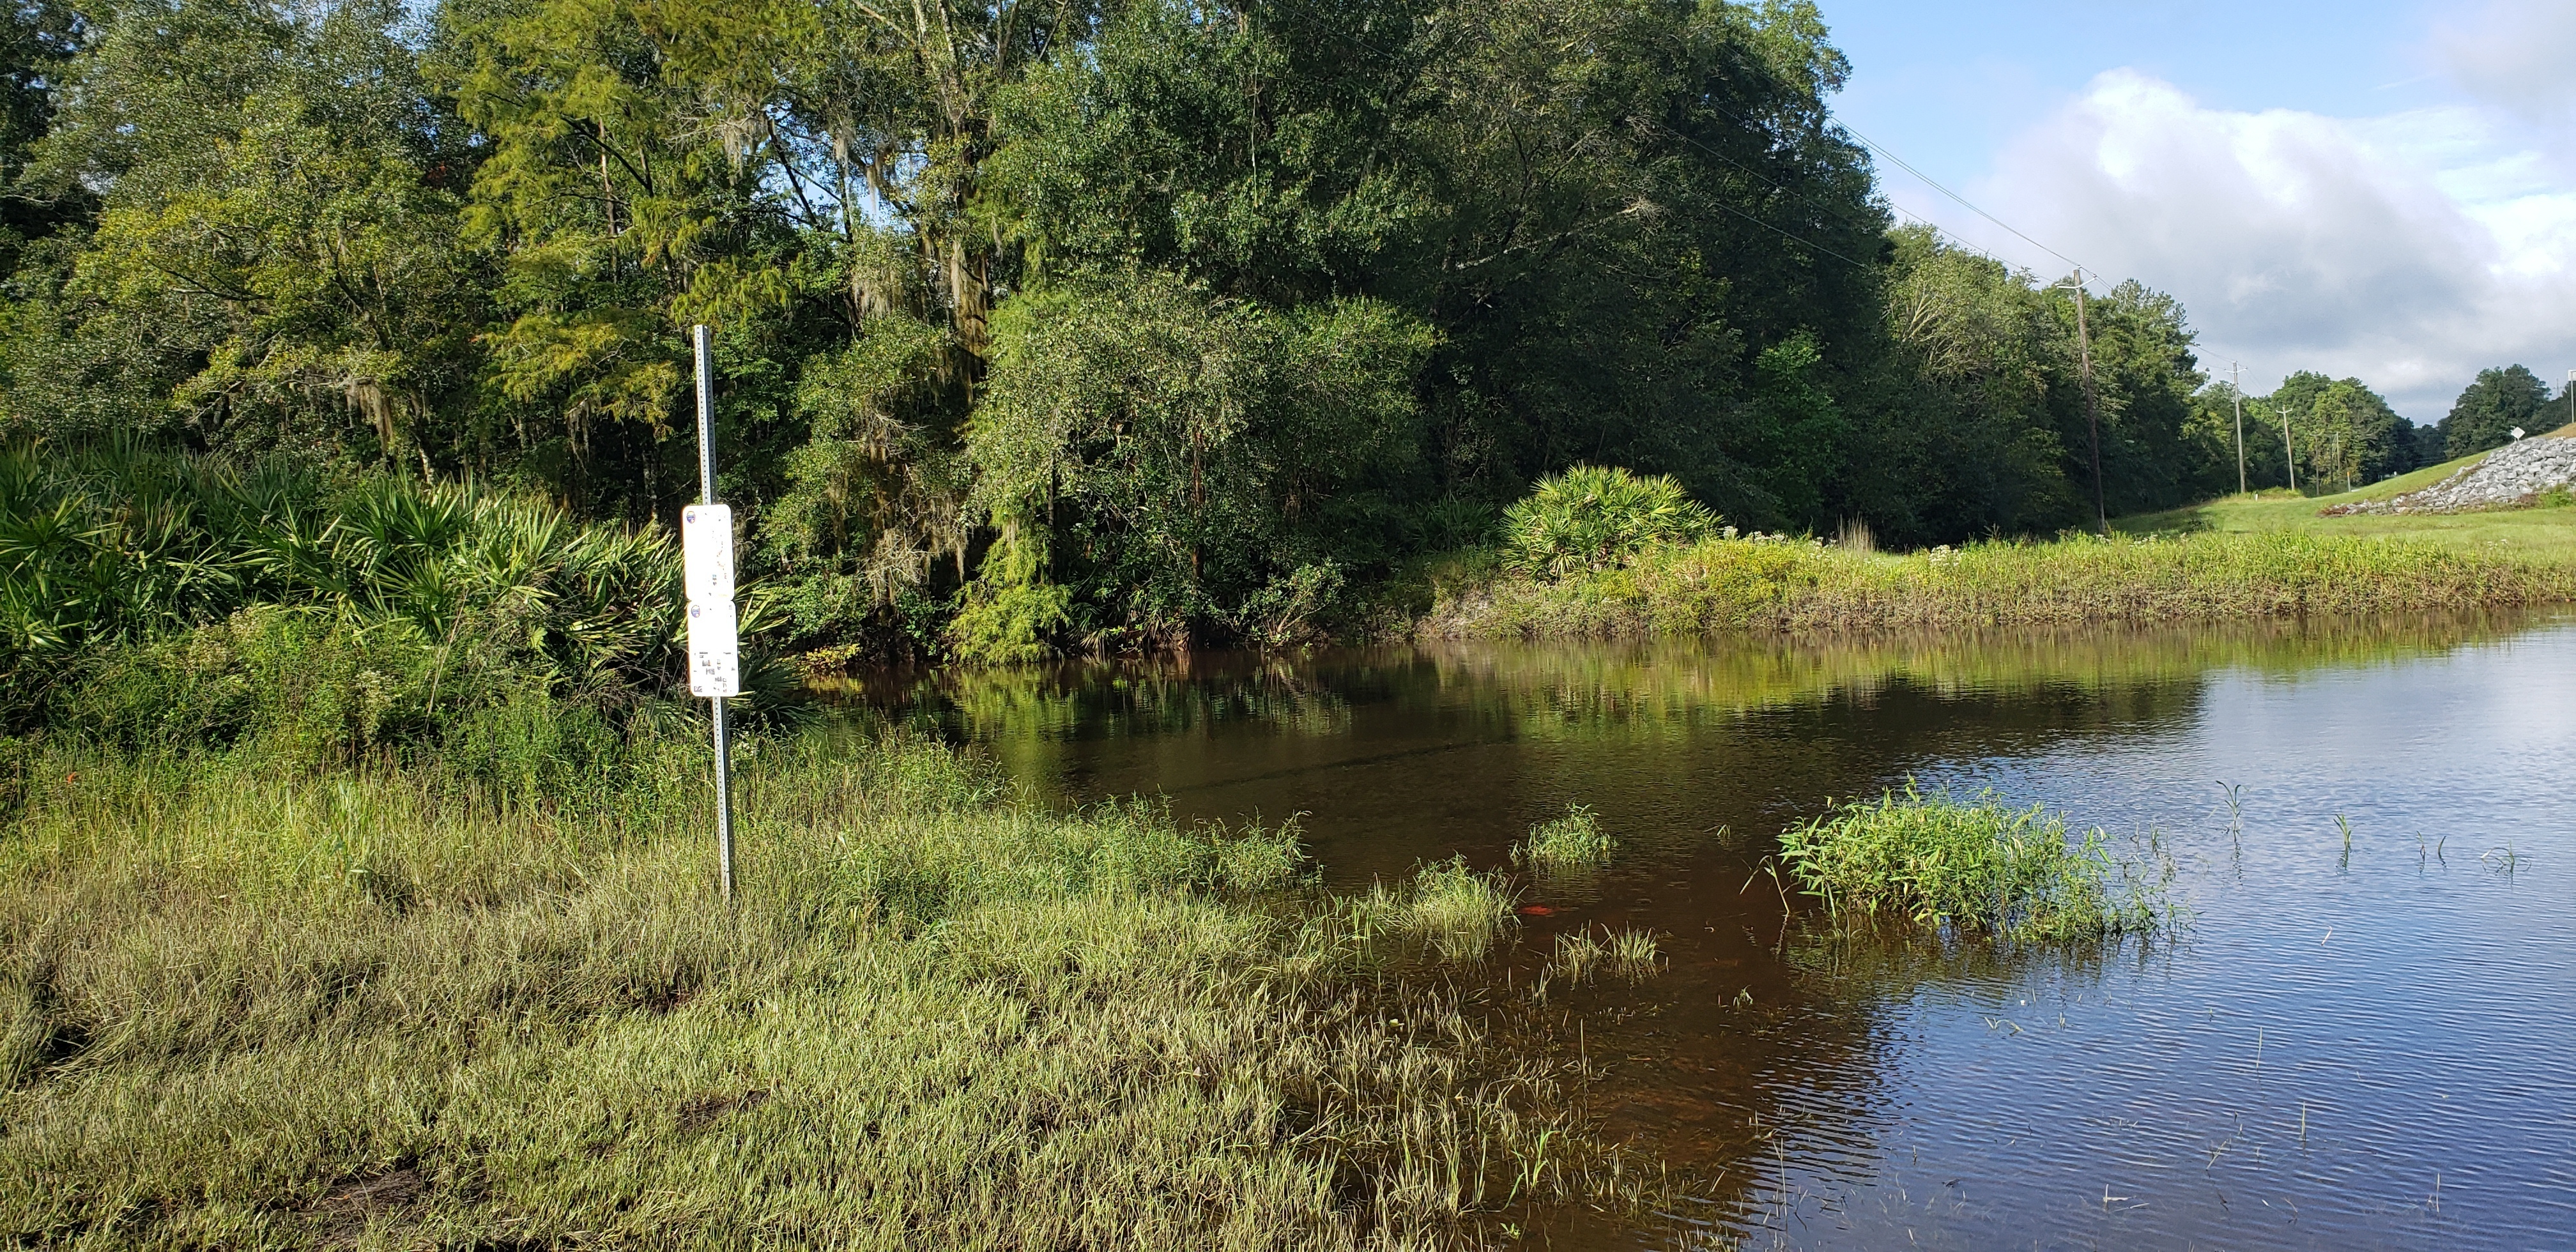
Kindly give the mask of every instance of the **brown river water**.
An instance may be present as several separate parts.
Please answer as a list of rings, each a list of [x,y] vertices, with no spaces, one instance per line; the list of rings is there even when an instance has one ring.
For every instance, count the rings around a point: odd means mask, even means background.
[[[1533,823],[1586,803],[1623,845],[1614,867],[1590,879],[1535,883],[1512,962],[1534,969],[1561,930],[1637,926],[1657,933],[1670,967],[1640,985],[1608,980],[1553,994],[1545,1010],[1604,1072],[1589,1105],[1609,1133],[1705,1182],[1708,1196],[1643,1227],[1571,1212],[1530,1231],[1530,1246],[1569,1248],[2576,1248],[2576,624],[2564,618],[2475,618],[1838,640],[1425,647],[1081,665],[1008,675],[887,677],[868,702],[986,750],[1033,786],[1073,799],[1161,794],[1184,819],[1297,818],[1328,885],[1354,889],[1451,855],[1496,867]],[[2010,952],[1899,933],[1852,933],[1754,874],[1784,825],[1904,781],[2063,809],[2074,824],[2154,837],[2175,860],[2189,924],[2172,938],[2083,952]]]

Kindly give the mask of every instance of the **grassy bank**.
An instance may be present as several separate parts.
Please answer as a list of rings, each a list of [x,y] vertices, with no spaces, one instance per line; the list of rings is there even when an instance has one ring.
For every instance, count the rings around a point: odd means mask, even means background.
[[[2420,539],[2277,533],[1985,543],[1898,556],[1791,540],[1720,538],[1647,547],[1600,567],[1555,574],[1512,568],[1494,556],[1469,556],[1434,568],[1411,628],[1416,636],[1436,638],[1642,636],[1739,631],[1792,631],[2202,621],[2290,616],[2508,608],[2576,601],[2576,562],[2558,562],[2495,546],[2468,547]]]
[[[2482,452],[2337,495],[2305,496],[2278,489],[2228,497],[2180,509],[2113,520],[2114,531],[2131,535],[2232,534],[2292,534],[2344,538],[2398,537],[2467,550],[2495,550],[2555,561],[2576,562],[2576,507],[2534,507],[2445,515],[2324,515],[2323,510],[2334,505],[2386,498],[2429,487],[2484,458]],[[2556,437],[2576,437],[2576,426],[2556,432]]]
[[[316,771],[262,750],[148,752],[0,739],[0,1239],[18,1246],[729,1246],[1199,1248],[1433,1247],[1471,1240],[1509,1206],[1606,1184],[1551,1110],[1555,1070],[1497,1057],[1453,1000],[1380,977],[1391,967],[1482,946],[1465,932],[1508,922],[1491,900],[1453,909],[1459,871],[1361,907],[1314,897],[1288,832],[1185,830],[1147,809],[1045,812],[932,744],[756,740],[740,764],[741,898],[728,910],[714,900],[700,747],[643,734],[620,757],[621,776],[576,804],[428,768]]]

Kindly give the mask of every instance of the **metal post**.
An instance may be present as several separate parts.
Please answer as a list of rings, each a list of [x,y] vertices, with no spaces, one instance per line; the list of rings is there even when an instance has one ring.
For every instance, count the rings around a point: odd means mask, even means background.
[[[717,832],[721,894],[730,901],[734,887],[729,770],[729,743],[725,699],[719,695],[710,699],[717,800]],[[710,328],[702,324],[693,327],[702,490],[702,504],[717,504],[713,436],[713,393]]]

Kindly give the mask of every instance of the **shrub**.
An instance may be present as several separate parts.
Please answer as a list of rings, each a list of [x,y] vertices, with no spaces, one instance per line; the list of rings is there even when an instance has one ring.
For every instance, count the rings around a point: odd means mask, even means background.
[[[1507,551],[1514,566],[1525,572],[1561,575],[1578,570],[1604,568],[1651,544],[1693,542],[1719,529],[1721,518],[1689,497],[1677,481],[1668,476],[1638,476],[1623,468],[1578,466],[1541,481],[1531,495],[1507,509],[1504,520]]]

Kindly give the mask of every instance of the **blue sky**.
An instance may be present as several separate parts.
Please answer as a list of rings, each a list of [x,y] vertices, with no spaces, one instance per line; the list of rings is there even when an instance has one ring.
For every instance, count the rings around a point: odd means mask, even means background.
[[[2300,367],[2363,377],[2419,423],[2438,419],[2479,367],[2521,361],[2555,383],[2576,367],[2576,0],[2472,0],[2471,4],[2146,2],[1933,4],[1887,0],[1819,0],[1855,72],[1835,107],[1844,122],[2030,236],[2113,280],[2133,276],[2181,297],[2201,334],[2204,369],[2240,359],[2255,390]],[[1890,201],[2009,261],[2055,275],[2066,265],[1882,162]]]

